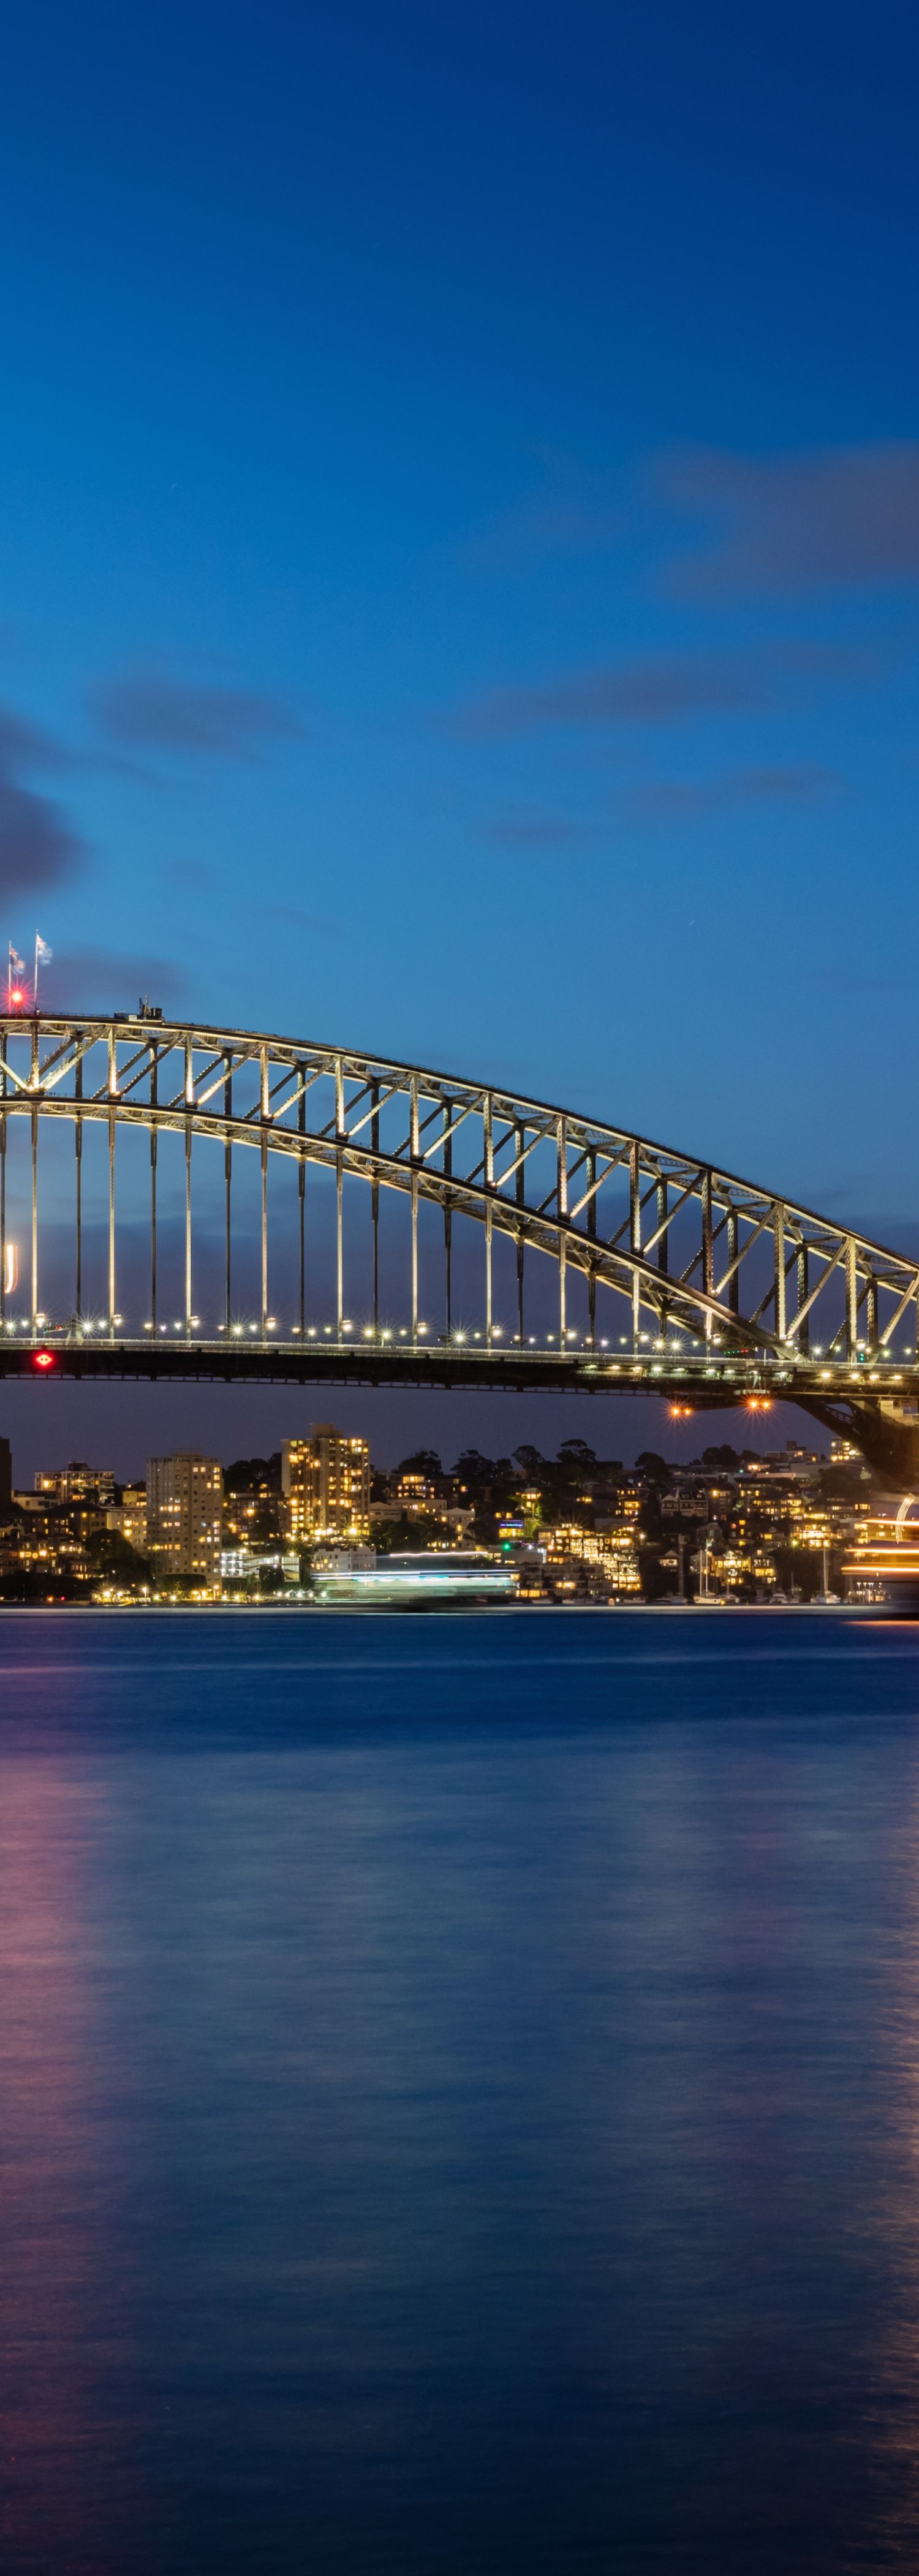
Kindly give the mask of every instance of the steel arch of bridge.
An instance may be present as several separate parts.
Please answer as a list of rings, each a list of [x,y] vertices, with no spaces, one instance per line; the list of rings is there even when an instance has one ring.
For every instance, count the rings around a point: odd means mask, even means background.
[[[0,1372],[22,1371],[44,1354],[72,1373],[318,1378],[623,1388],[650,1385],[715,1403],[769,1387],[819,1408],[839,1397],[908,1413],[918,1386],[919,1266],[863,1236],[690,1155],[503,1088],[322,1044],[165,1020],[144,1013],[0,1019]],[[71,1293],[54,1316],[43,1306],[43,1136],[60,1121],[73,1131]],[[145,1133],[149,1170],[146,1313],[126,1315],[119,1302],[119,1164],[125,1130]],[[212,1217],[214,1152],[220,1164],[224,1245],[221,1313],[199,1318],[196,1302],[196,1174],[208,1156]],[[259,1174],[257,1312],[241,1321],[234,1309],[234,1180],[240,1156],[255,1154]],[[180,1205],[168,1222],[181,1233],[184,1313],[165,1326],[161,1312],[162,1147],[169,1134],[182,1138]],[[90,1315],[85,1294],[84,1139],[101,1124],[107,1139],[105,1202],[92,1221],[105,1235],[105,1299]],[[326,1174],[334,1314],[310,1321],[308,1175]],[[385,1316],[380,1291],[381,1226],[396,1196],[409,1213],[400,1292]],[[350,1286],[347,1212],[356,1185],[370,1209],[370,1245],[360,1300]],[[295,1212],[285,1218],[285,1258],[295,1276],[277,1284],[269,1175],[289,1167]],[[480,1245],[478,1320],[456,1309],[457,1229],[467,1228],[463,1293],[469,1306],[468,1228]],[[430,1314],[431,1246],[418,1238],[433,1209],[442,1221],[439,1310]],[[495,1265],[499,1245],[513,1254],[512,1308],[506,1321],[496,1314]],[[552,1284],[534,1332],[527,1302],[532,1254]],[[6,1286],[13,1234],[19,1246],[19,1289]],[[61,1172],[57,1169],[55,1226],[59,1245]]]

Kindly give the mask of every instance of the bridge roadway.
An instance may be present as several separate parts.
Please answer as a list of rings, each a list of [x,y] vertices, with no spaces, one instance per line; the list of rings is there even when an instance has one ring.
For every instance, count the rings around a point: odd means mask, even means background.
[[[487,1349],[480,1335],[441,1337],[412,1343],[406,1332],[341,1341],[318,1329],[305,1342],[243,1326],[210,1338],[161,1327],[157,1335],[132,1340],[106,1330],[47,1325],[41,1333],[8,1327],[0,1339],[0,1376],[8,1380],[71,1379],[313,1385],[346,1385],[523,1392],[570,1391],[608,1397],[646,1395],[666,1404],[673,1419],[743,1406],[754,1421],[780,1402],[793,1403],[831,1432],[853,1440],[887,1481],[896,1486],[919,1473],[919,1363],[844,1361],[835,1364],[739,1350],[698,1353],[624,1350],[616,1355],[584,1346]]]

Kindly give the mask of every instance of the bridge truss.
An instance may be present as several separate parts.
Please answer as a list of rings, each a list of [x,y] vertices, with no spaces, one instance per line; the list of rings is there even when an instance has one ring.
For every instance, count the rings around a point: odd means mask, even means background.
[[[0,1372],[232,1378],[649,1389],[690,1407],[787,1398],[865,1438],[865,1425],[909,1432],[919,1394],[919,1266],[854,1232],[678,1150],[498,1087],[312,1042],[178,1023],[146,1013],[0,1019]]]

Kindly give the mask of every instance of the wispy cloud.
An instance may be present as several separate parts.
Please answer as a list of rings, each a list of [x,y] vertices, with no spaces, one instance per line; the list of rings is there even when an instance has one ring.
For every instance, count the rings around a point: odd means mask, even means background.
[[[584,838],[583,828],[561,818],[537,813],[518,813],[494,818],[487,827],[489,838],[507,846],[533,849],[571,846]]]
[[[338,921],[306,910],[296,905],[283,902],[269,902],[260,907],[261,914],[307,936],[318,936],[335,940],[351,935]]]
[[[99,682],[91,694],[91,708],[106,737],[117,744],[183,756],[249,760],[273,740],[302,738],[304,727],[281,699],[236,687],[190,682],[161,668],[152,667]]]
[[[83,844],[60,807],[26,782],[33,771],[59,770],[71,765],[71,754],[13,710],[0,707],[0,891],[14,893],[61,883],[74,873],[85,853]]]
[[[730,804],[766,804],[788,802],[814,802],[828,795],[841,784],[837,773],[815,764],[795,767],[749,768],[704,782],[676,781],[650,782],[636,789],[631,801],[641,812],[664,815],[705,813]]]
[[[760,649],[715,654],[702,652],[655,656],[578,672],[542,685],[497,688],[465,703],[452,719],[456,730],[466,739],[497,739],[553,727],[586,727],[666,723],[697,715],[746,711],[774,703],[801,681],[866,676],[878,666],[875,657],[861,650],[821,642],[776,644]]]
[[[716,450],[687,450],[660,458],[652,471],[652,486],[673,506],[710,522],[710,535],[700,549],[676,561],[671,581],[684,595],[716,596],[741,592],[798,591],[841,585],[885,584],[919,578],[919,441],[887,441],[759,457]]]

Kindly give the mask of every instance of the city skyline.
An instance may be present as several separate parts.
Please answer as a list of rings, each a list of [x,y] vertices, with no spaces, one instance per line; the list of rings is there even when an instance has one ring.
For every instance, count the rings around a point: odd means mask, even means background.
[[[5,1603],[149,1607],[153,1605],[370,1607],[502,1603],[610,1606],[717,1597],[733,1603],[837,1605],[844,1582],[848,1599],[871,1607],[893,1574],[912,1596],[917,1552],[911,1495],[896,1507],[850,1441],[834,1436],[829,1454],[795,1442],[772,1452],[715,1441],[686,1466],[646,1450],[631,1469],[569,1438],[552,1459],[526,1443],[509,1459],[465,1451],[450,1469],[429,1448],[415,1452],[388,1471],[371,1462],[367,1442],[323,1421],[273,1454],[222,1462],[190,1448],[147,1458],[143,1482],[121,1485],[108,1467],[79,1459],[35,1475],[32,1487],[15,1482],[8,1442],[0,1443],[0,1592]]]

